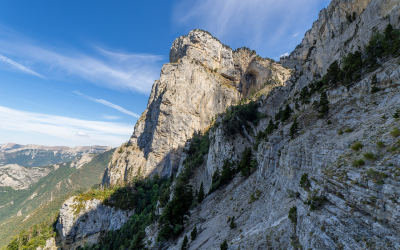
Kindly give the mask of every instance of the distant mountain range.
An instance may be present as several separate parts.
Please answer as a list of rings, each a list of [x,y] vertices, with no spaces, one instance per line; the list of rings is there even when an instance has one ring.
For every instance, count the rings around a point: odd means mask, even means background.
[[[46,146],[30,144],[26,145],[23,145],[9,142],[9,143],[0,144],[0,167],[9,164],[17,164],[21,166],[28,167],[35,167],[61,163],[73,161],[76,157],[85,155],[90,154],[97,154],[102,153],[113,148],[109,146],[79,146],[75,147],[57,146]]]

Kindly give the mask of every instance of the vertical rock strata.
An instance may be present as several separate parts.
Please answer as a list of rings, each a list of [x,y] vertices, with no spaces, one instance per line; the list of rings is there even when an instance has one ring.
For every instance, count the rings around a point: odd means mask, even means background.
[[[147,108],[138,121],[133,134],[128,143],[117,149],[114,154],[104,176],[103,183],[112,185],[122,181],[130,181],[133,176],[147,176],[158,172],[162,176],[169,176],[177,170],[182,150],[187,140],[191,138],[194,132],[206,129],[217,114],[225,112],[227,108],[237,103],[244,96],[248,96],[251,92],[263,89],[269,80],[274,81],[274,87],[285,85],[290,76],[291,72],[280,65],[259,57],[247,49],[242,49],[235,52],[204,31],[194,30],[186,36],[179,37],[173,42],[170,53],[170,62],[162,67],[160,79],[154,83],[149,99]]]

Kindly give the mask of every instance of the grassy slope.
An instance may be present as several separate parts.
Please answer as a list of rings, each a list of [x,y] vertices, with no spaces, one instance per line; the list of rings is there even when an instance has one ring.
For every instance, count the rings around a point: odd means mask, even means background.
[[[4,207],[0,208],[0,246],[7,244],[15,234],[17,234],[19,231],[43,220],[53,212],[57,211],[64,200],[77,193],[78,190],[90,188],[92,186],[101,182],[102,175],[113,152],[112,150],[95,156],[91,162],[86,164],[79,169],[69,168],[69,163],[60,166],[57,170],[52,172],[30,188],[26,190],[13,190],[9,188],[0,187],[0,192],[2,192],[0,200],[0,206],[5,205]],[[36,194],[33,199],[29,199],[35,192]],[[12,199],[14,204],[7,205]],[[16,216],[20,210],[22,215]]]

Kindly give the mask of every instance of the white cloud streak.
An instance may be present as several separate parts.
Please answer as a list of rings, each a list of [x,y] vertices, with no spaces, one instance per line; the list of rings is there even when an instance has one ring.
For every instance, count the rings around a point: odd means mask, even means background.
[[[0,25],[0,53],[9,56],[23,60],[28,60],[31,64],[35,65],[35,69],[47,78],[60,80],[75,81],[77,77],[89,82],[115,90],[137,92],[146,94],[150,93],[152,84],[159,76],[163,56],[148,54],[122,53],[112,52],[102,48],[93,47],[95,53],[90,54],[79,52],[72,50],[62,50],[36,45],[32,40],[17,33],[12,33],[2,32]],[[28,69],[19,67],[19,69],[31,74],[41,75]]]
[[[28,68],[6,57],[2,55],[0,55],[0,61],[1,61],[6,64],[12,67],[13,68],[18,70],[24,73],[36,76],[43,78],[44,78],[43,76]]]
[[[60,141],[65,145],[106,145],[117,146],[124,142],[131,134],[133,130],[133,126],[119,123],[84,120],[66,117],[49,115],[18,110],[0,106],[0,138],[3,133],[8,134],[15,132],[27,134],[30,133],[41,137],[45,136],[47,142],[54,140]],[[37,142],[45,145],[50,143],[39,142]]]
[[[284,57],[288,57],[289,55],[289,53],[287,52],[285,53],[281,55],[280,54],[280,58]]]
[[[108,115],[103,114],[101,117],[101,118],[109,120],[117,120],[122,118],[120,116],[116,116]]]
[[[79,131],[76,135],[84,137],[89,137],[86,133],[80,132]]]
[[[74,91],[74,93],[81,97],[85,98],[85,99],[99,103],[117,110],[128,115],[138,118],[140,118],[140,115],[136,114],[121,107],[115,104],[114,104],[102,99],[97,99],[93,97],[83,94],[78,91]]]

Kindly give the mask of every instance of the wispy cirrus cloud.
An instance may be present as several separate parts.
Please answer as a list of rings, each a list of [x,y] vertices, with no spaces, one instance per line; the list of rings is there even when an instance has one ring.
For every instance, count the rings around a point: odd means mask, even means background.
[[[120,116],[106,115],[104,114],[100,117],[107,120],[117,120],[122,118]]]
[[[96,102],[112,108],[117,110],[128,115],[138,118],[140,118],[140,115],[137,114],[127,110],[115,104],[114,104],[102,99],[98,99],[81,93],[82,92],[76,91],[74,91],[75,94],[88,100]]]
[[[46,136],[48,144],[56,145],[50,142],[55,140],[63,145],[68,145],[72,146],[81,145],[106,145],[117,146],[124,142],[131,134],[133,130],[133,125],[129,125],[121,123],[93,121],[79,119],[60,116],[56,116],[38,113],[23,111],[0,106],[0,138],[4,139],[9,131],[18,131],[22,134],[25,141],[20,143],[42,143],[42,137]],[[32,134],[41,137],[38,142],[30,138]],[[14,136],[12,140],[18,140]]]
[[[176,4],[173,14],[174,21],[176,25],[185,27],[191,29],[200,28],[208,31],[228,45],[240,47],[245,46],[255,49],[260,53],[274,53],[276,54],[266,56],[276,57],[298,44],[300,37],[293,39],[293,33],[304,32],[310,28],[312,24],[318,17],[318,13],[322,8],[327,6],[330,0],[251,0],[247,1],[237,0],[221,0],[217,1],[209,0],[204,0],[184,1],[182,0]]]
[[[51,48],[49,46],[39,45],[31,39],[23,35],[16,32],[1,32],[4,27],[0,26],[0,53],[9,57],[16,58],[27,61],[35,67],[35,71],[29,69],[21,65],[14,64],[14,67],[18,67],[26,73],[42,77],[42,75],[51,79],[74,81],[76,77],[83,79],[91,83],[109,88],[114,90],[138,92],[141,93],[149,93],[154,82],[159,76],[163,56],[150,54],[115,52],[96,46],[92,46],[92,51],[88,51],[82,52],[74,50]],[[5,59],[0,58],[1,61],[5,61],[7,57],[3,58]]]
[[[28,68],[6,57],[2,55],[0,55],[0,61],[7,65],[7,66],[11,66],[12,68],[24,73],[37,76],[43,78],[44,78],[43,76]]]

